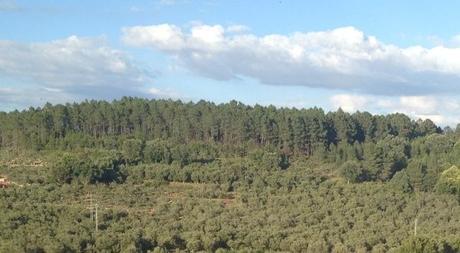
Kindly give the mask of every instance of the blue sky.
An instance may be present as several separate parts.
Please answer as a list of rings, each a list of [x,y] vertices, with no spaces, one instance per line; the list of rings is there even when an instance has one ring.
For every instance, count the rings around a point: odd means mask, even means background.
[[[430,118],[438,124],[455,126],[460,120],[460,21],[458,17],[459,1],[289,1],[285,0],[225,1],[158,0],[140,1],[66,1],[30,1],[0,0],[0,110],[22,109],[31,106],[39,106],[48,101],[55,103],[79,101],[86,99],[114,99],[126,95],[154,98],[167,98],[197,101],[203,99],[220,103],[234,99],[249,104],[273,104],[277,106],[300,107],[319,106],[327,110],[334,110],[340,107],[351,112],[357,110],[378,113],[404,112],[414,118]]]

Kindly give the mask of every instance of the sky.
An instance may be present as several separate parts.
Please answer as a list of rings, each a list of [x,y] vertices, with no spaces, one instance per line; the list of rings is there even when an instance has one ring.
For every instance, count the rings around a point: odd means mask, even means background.
[[[414,119],[429,118],[441,126],[456,126],[460,121],[460,22],[458,16],[460,1],[388,0],[311,1],[277,0],[206,0],[200,1],[182,0],[106,1],[0,0],[0,110],[5,111],[41,106],[47,102],[56,103],[78,102],[87,99],[101,99],[110,100],[130,96],[198,101],[202,99],[220,103],[236,100],[251,105],[257,104],[299,108],[320,107],[326,110],[365,111],[381,114],[400,112],[408,115]]]

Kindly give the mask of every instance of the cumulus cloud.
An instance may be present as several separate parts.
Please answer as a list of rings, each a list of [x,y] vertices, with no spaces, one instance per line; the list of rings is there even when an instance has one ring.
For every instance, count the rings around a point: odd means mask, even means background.
[[[148,47],[162,51],[177,59],[178,63],[201,75],[218,80],[229,80],[247,77],[258,79],[262,83],[276,85],[297,85],[330,89],[337,89],[379,95],[423,95],[434,93],[460,92],[460,48],[439,46],[432,48],[417,46],[403,48],[381,42],[375,37],[366,35],[361,31],[353,27],[343,27],[331,30],[316,32],[296,32],[289,35],[274,34],[262,36],[254,35],[243,29],[236,29],[239,33],[234,33],[235,27],[214,26],[198,24],[186,30],[171,24],[159,24],[161,25],[127,27],[123,29],[123,41],[131,46]]]
[[[460,121],[460,117],[457,112],[460,108],[460,103],[455,97],[449,96],[401,96],[397,97],[389,96],[362,95],[348,94],[338,94],[330,97],[330,108],[334,110],[341,108],[345,111],[352,113],[356,111],[369,111],[375,113],[403,113],[414,119],[429,119],[441,126],[449,125],[454,126]]]
[[[424,114],[429,115],[435,113],[439,108],[440,103],[435,97],[425,96],[402,96],[404,97],[400,97],[399,106],[400,108],[404,108],[404,110],[408,111],[415,114]]]
[[[106,45],[104,39],[98,38],[83,38],[72,36],[65,39],[42,43],[20,43],[12,41],[0,40],[0,80],[3,86],[10,87],[0,90],[0,103],[27,101],[26,97],[36,99],[38,95],[43,99],[54,102],[67,97],[76,100],[84,98],[99,98],[108,99],[125,95],[137,95],[146,94],[144,86],[152,80],[151,74],[133,64],[127,55]],[[14,85],[5,80],[14,80]]]
[[[148,93],[156,97],[167,98],[174,99],[178,99],[183,98],[185,97],[181,95],[177,92],[173,90],[169,89],[161,89],[154,87],[152,87],[148,89]]]
[[[339,94],[331,97],[330,100],[334,109],[340,108],[345,111],[350,112],[354,112],[358,110],[362,111],[366,110],[369,100],[367,97],[363,96],[355,95],[343,94]]]
[[[59,103],[64,103],[68,102],[75,101],[75,97],[71,94],[65,93],[58,89],[54,89],[37,87],[15,87],[11,88],[0,88],[0,106],[1,110],[22,109],[31,106],[43,106],[46,102]]]
[[[128,28],[123,28],[122,30],[124,34],[123,41],[127,44],[133,46],[141,47],[155,45],[155,47],[161,50],[174,52],[175,51],[181,50],[184,45],[184,41],[182,32],[180,28],[176,26],[172,25],[162,24],[164,25],[148,26],[136,26]]]
[[[460,121],[460,117],[458,114],[458,109],[460,108],[460,104],[456,98],[448,96],[402,96],[393,101],[385,100],[387,103],[378,102],[382,107],[390,112],[400,112],[408,115],[415,119],[430,119],[437,124],[442,125],[448,125],[455,126]],[[379,98],[374,98],[374,100],[379,100]]]

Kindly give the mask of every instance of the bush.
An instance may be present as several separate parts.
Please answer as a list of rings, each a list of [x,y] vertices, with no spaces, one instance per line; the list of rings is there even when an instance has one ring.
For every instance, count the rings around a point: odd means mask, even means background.
[[[358,161],[346,161],[340,168],[340,173],[344,178],[353,183],[360,182],[367,180],[367,172]]]
[[[124,180],[124,177],[120,171],[121,159],[116,153],[110,152],[92,151],[94,152],[85,152],[81,153],[65,154],[57,159],[53,164],[51,168],[51,180],[61,184],[70,183],[76,179],[86,183],[94,183],[101,182],[105,183],[116,182],[120,182]]]
[[[413,188],[410,182],[410,178],[409,177],[405,171],[400,171],[396,173],[391,180],[391,181],[395,187],[403,192],[408,193],[413,191]]]

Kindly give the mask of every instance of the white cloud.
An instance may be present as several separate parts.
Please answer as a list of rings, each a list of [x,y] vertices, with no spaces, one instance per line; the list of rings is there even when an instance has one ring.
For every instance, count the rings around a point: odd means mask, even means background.
[[[386,99],[374,98],[374,100],[378,101],[378,104],[390,112],[396,112],[403,113],[410,116],[415,119],[430,119],[437,124],[448,124],[447,119],[444,115],[441,114],[441,109],[445,106],[444,102],[437,97],[431,96],[402,96],[396,99]],[[447,114],[449,113],[449,109],[444,109],[444,113]]]
[[[0,40],[0,86],[9,88],[0,89],[0,104],[13,103],[20,105],[39,105],[48,101],[54,102],[71,101],[86,98],[92,98],[109,99],[126,95],[138,95],[145,94],[145,85],[151,82],[152,78],[148,71],[139,68],[133,64],[127,55],[106,45],[104,39],[98,38],[83,38],[72,36],[65,39],[42,43],[20,43],[12,41]]]
[[[354,112],[358,110],[362,111],[366,110],[369,100],[367,97],[363,96],[356,95],[342,94],[338,94],[340,95],[335,95],[330,98],[330,101],[335,109],[340,108],[345,111],[348,112]]]
[[[429,114],[425,115],[425,114],[420,115],[414,114],[416,115],[411,115],[415,117],[413,118],[419,119],[426,120],[424,119],[429,119],[435,123],[435,124],[440,125],[444,125],[449,124],[448,120],[444,115],[438,114]]]
[[[124,28],[122,30],[124,34],[123,40],[126,44],[139,47],[155,45],[155,47],[161,50],[170,51],[174,51],[181,50],[184,45],[184,41],[182,32],[180,28],[174,25],[162,24],[163,25],[147,26],[139,26]]]
[[[402,112],[413,115],[431,115],[436,114],[440,107],[444,106],[444,101],[437,97],[431,96],[409,96],[391,97],[369,96],[368,98],[373,101],[380,107],[390,112]]]
[[[428,115],[433,113],[438,109],[439,103],[436,98],[427,96],[404,96],[400,97],[400,107],[404,108],[405,111],[408,111],[415,114],[424,114]]]
[[[263,83],[275,85],[298,85],[331,89],[337,89],[378,95],[407,96],[460,92],[460,48],[439,46],[432,48],[417,46],[402,48],[381,42],[372,36],[368,36],[354,27],[344,27],[326,31],[302,33],[298,32],[288,35],[273,34],[262,36],[251,34],[246,31],[233,32],[235,27],[212,26],[197,24],[187,31],[170,24],[129,27],[123,29],[123,41],[132,46],[147,47],[162,51],[177,59],[180,64],[201,75],[218,80],[226,80],[237,79],[243,76],[257,79]]]
[[[175,99],[184,98],[176,92],[170,89],[161,89],[153,87],[152,87],[148,89],[148,93],[155,96],[155,97],[168,98]]]
[[[13,88],[0,88],[0,107],[2,110],[19,109],[23,109],[30,106],[43,106],[46,102],[59,103],[64,103],[68,102],[75,101],[75,97],[71,94],[65,93],[60,90],[56,89],[52,89],[37,87],[30,87],[26,88],[22,87],[17,87]]]
[[[403,113],[414,119],[430,119],[438,125],[449,125],[454,126],[459,122],[460,118],[458,111],[460,107],[460,102],[453,97],[445,96],[405,96],[395,97],[368,95],[362,95],[362,96],[346,94],[341,94],[330,97],[330,102],[333,109],[340,107],[344,110],[349,112],[353,112],[357,110],[366,110],[375,113]]]
[[[206,43],[207,44],[213,44],[222,43],[224,40],[224,29],[222,26],[218,25],[212,26],[205,25],[202,25],[198,26],[192,27],[191,32],[191,39],[197,40],[197,41]]]

